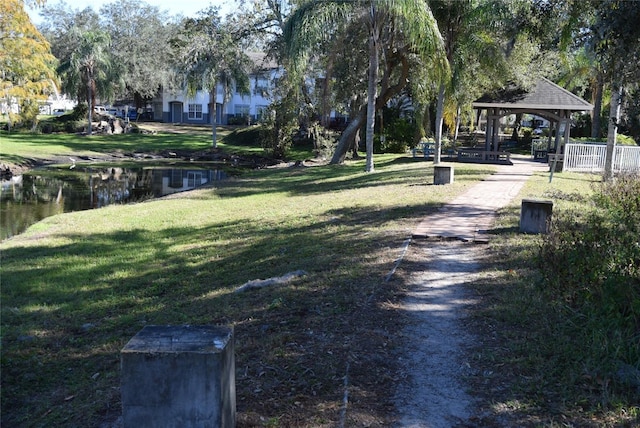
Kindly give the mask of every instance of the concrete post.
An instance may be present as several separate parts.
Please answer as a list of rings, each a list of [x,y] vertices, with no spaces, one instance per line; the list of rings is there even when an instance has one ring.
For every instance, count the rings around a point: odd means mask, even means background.
[[[523,199],[521,207],[520,228],[520,233],[529,233],[536,234],[549,233],[553,207],[553,202],[546,200]]]
[[[454,170],[453,166],[449,166],[435,165],[434,168],[434,184],[437,185],[446,184],[450,184],[454,182]]]
[[[198,427],[223,428],[235,428],[235,369],[233,332],[231,328],[210,326],[146,326],[130,340],[121,352],[121,394],[123,409],[123,428],[167,427],[194,428]]]

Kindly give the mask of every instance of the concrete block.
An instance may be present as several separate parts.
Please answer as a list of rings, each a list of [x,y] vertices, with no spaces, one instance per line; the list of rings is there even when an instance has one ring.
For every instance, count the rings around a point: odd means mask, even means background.
[[[121,351],[121,392],[124,428],[168,427],[183,428],[228,428],[235,427],[235,369],[233,332],[231,328],[214,326],[146,326],[131,339]]]
[[[553,202],[548,200],[523,199],[521,205],[520,228],[520,232],[536,234],[549,233],[553,207]]]
[[[434,184],[437,185],[446,184],[450,184],[454,182],[454,170],[453,166],[447,166],[435,165],[434,168]]]

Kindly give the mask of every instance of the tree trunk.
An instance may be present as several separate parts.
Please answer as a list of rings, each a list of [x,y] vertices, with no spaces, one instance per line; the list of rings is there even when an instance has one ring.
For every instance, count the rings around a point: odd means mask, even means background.
[[[355,159],[360,159],[360,157],[358,153],[358,150],[360,142],[361,137],[360,136],[360,129],[357,129],[354,136],[353,140],[352,149],[352,158]]]
[[[431,104],[429,103],[424,106],[424,111],[422,121],[422,123],[426,137],[429,137],[433,135],[432,125],[431,118]]]
[[[217,107],[216,103],[217,93],[217,82],[211,92],[210,90],[211,98],[211,111],[212,133],[212,148],[215,149],[217,148]]]
[[[323,127],[327,127],[330,125],[331,103],[330,97],[331,97],[330,87],[330,83],[333,71],[334,61],[334,55],[330,54],[328,58],[324,79],[322,87],[321,108],[321,113],[320,122]]]
[[[92,122],[93,110],[94,106],[92,100],[93,102],[93,95],[90,80],[89,78],[89,83],[87,87],[88,92],[87,96],[88,108],[88,127],[87,131],[88,135],[92,135]]]
[[[592,112],[592,121],[591,138],[601,138],[601,120],[604,79],[602,72],[598,70],[597,75],[597,79],[595,91],[594,96],[594,108]]]
[[[357,113],[342,134],[331,160],[330,164],[342,164],[353,141],[355,134],[366,122],[367,106],[366,102],[358,109]],[[385,79],[386,83],[381,85],[381,94],[375,101],[375,109],[381,108],[393,97],[399,94],[406,86],[408,81],[409,67],[409,61],[404,57],[399,57],[399,61],[393,64],[402,66],[400,75],[397,78],[397,83],[391,86],[388,83],[389,78]],[[351,105],[350,110],[355,111],[359,101],[357,97]],[[391,75],[391,69],[390,67],[387,74]]]
[[[618,124],[619,122],[621,105],[623,89],[622,85],[613,82],[612,86],[611,101],[608,128],[606,153],[605,164],[605,172],[603,178],[605,182],[613,177],[613,154],[616,141]]]
[[[456,111],[455,126],[455,127],[453,140],[454,146],[457,141],[459,135],[459,131],[461,120],[461,108],[462,107],[458,106]]]
[[[519,140],[519,132],[521,128],[521,126],[523,115],[522,113],[517,113],[515,116],[514,128],[513,130],[512,137],[511,137],[513,141],[518,142]]]
[[[366,126],[366,165],[365,172],[374,172],[373,152],[374,144],[374,133],[377,91],[379,58],[378,57],[376,16],[375,8],[372,2],[371,7],[371,22],[369,46],[369,58],[368,95]]]
[[[358,115],[356,115],[343,132],[341,136],[332,158],[329,164],[339,164],[343,163],[347,153],[352,144],[355,134],[360,128],[366,117],[366,110],[361,108]]]
[[[443,123],[444,101],[445,95],[445,86],[443,82],[440,85],[437,102],[436,114],[435,137],[434,160],[434,164],[439,164],[441,161],[442,133]]]

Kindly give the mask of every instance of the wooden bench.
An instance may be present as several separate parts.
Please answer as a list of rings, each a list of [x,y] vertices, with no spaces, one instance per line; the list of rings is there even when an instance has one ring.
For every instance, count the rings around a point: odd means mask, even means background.
[[[488,151],[477,149],[466,149],[460,148],[458,151],[458,162],[475,163],[486,163],[503,164],[512,165],[510,158],[511,153],[504,151]]]

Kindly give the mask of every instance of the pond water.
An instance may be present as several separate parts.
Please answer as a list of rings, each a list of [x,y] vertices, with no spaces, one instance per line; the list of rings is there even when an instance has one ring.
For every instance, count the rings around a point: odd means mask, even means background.
[[[47,217],[61,213],[99,208],[112,204],[119,204],[135,202],[193,189],[227,177],[226,171],[219,169],[213,169],[209,166],[197,166],[193,165],[169,167],[163,166],[128,167],[114,166],[82,166],[78,164],[67,168],[43,168],[34,170],[1,182],[0,205],[0,239],[3,240],[21,233],[31,225]]]

